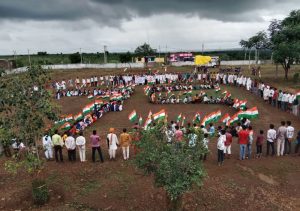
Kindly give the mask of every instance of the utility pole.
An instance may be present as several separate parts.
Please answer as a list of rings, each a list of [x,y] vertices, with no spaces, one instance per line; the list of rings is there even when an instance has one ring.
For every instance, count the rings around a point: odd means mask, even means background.
[[[81,47],[80,50],[81,63],[81,65],[83,61]]]
[[[14,67],[17,67],[17,57],[16,52],[17,54],[16,50],[13,50],[14,58]]]
[[[107,62],[107,56],[106,55],[107,47],[108,46],[104,45],[104,64],[108,63]]]
[[[31,69],[31,60],[29,50],[28,48],[28,55],[29,65]]]
[[[204,53],[204,43],[202,43],[202,56]]]

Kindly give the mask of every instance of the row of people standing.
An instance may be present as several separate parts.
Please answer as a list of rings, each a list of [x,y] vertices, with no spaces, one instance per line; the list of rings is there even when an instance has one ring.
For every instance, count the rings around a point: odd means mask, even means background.
[[[53,149],[56,162],[64,162],[63,149],[66,149],[68,156],[68,160],[72,162],[76,161],[76,149],[77,149],[81,162],[86,162],[86,152],[88,144],[82,130],[76,138],[70,133],[64,134],[63,136],[59,135],[58,131],[57,129],[52,137],[46,133],[42,139],[45,156],[47,160],[53,160]],[[110,160],[115,160],[118,147],[121,146],[124,160],[128,160],[129,158],[130,146],[132,142],[132,136],[128,133],[126,128],[124,128],[118,139],[114,128],[110,128],[109,132],[106,137],[108,152]],[[98,154],[101,162],[104,162],[104,159],[101,147],[101,139],[96,130],[93,131],[89,138],[90,140],[90,145],[92,152],[92,161],[95,162],[96,160],[96,151]],[[135,137],[138,137],[137,133],[139,132],[135,128],[134,135],[134,140],[139,140]]]

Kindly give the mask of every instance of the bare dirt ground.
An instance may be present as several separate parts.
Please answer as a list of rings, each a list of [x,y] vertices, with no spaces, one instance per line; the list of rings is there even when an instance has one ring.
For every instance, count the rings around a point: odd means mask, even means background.
[[[163,108],[167,110],[169,117],[169,121],[176,118],[179,113],[185,114],[188,123],[197,111],[202,115],[221,109],[223,114],[227,112],[231,114],[235,113],[234,109],[218,105],[206,105],[202,104],[190,105],[157,105],[149,104],[142,91],[142,87],[137,87],[133,96],[124,103],[124,111],[106,114],[92,126],[85,131],[85,136],[88,137],[94,128],[101,134],[102,144],[105,160],[103,164],[96,162],[95,164],[91,162],[91,151],[88,145],[87,156],[89,162],[83,163],[68,163],[66,151],[63,152],[65,161],[62,165],[55,162],[46,162],[44,168],[40,173],[39,177],[46,178],[50,188],[51,197],[49,203],[42,207],[33,207],[30,195],[31,176],[23,173],[13,176],[4,171],[5,158],[0,158],[0,210],[142,210],[166,210],[166,198],[164,190],[155,187],[152,176],[144,176],[130,161],[124,162],[119,148],[116,162],[109,162],[105,137],[109,127],[116,127],[118,135],[122,128],[132,126],[128,119],[128,114],[134,109],[145,118],[151,108],[153,113]],[[239,149],[235,138],[233,145],[233,158],[225,160],[224,166],[218,167],[216,160],[216,140],[212,139],[209,144],[210,154],[204,165],[208,175],[200,189],[196,187],[184,195],[183,210],[300,210],[300,184],[299,180],[300,170],[300,157],[291,155],[282,157],[266,157],[242,161],[237,160]],[[241,88],[221,87],[222,90],[227,89],[235,97],[248,99],[248,107],[257,106],[261,116],[252,122],[256,133],[261,129],[267,130],[269,124],[274,123],[277,127],[281,120],[291,120],[297,132],[300,128],[300,123],[299,119],[287,113],[282,112],[265,103],[260,99]],[[84,105],[89,102],[86,98],[65,98],[58,102],[62,107],[62,114],[78,113]],[[266,153],[266,144],[264,144],[262,153]]]

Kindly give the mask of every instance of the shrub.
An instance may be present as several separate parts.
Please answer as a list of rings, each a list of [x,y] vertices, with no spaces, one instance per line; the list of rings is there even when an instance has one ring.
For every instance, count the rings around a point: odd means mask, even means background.
[[[32,192],[33,200],[34,204],[39,205],[44,205],[47,201],[48,203],[49,198],[49,194],[48,187],[45,181],[44,180],[36,179],[32,181]]]
[[[156,186],[164,188],[166,192],[168,201],[168,206],[170,210],[179,210],[181,207],[181,203],[182,195],[193,187],[194,184],[201,186],[206,173],[202,164],[202,156],[207,153],[207,149],[204,146],[202,141],[203,137],[201,131],[193,129],[193,131],[197,136],[196,144],[194,147],[190,147],[187,143],[188,139],[184,142],[180,143],[172,142],[171,144],[167,143],[165,134],[166,126],[159,123],[157,126],[145,131],[141,131],[141,141],[134,143],[139,149],[139,153],[135,156],[135,164],[147,174],[153,174],[155,183]]]

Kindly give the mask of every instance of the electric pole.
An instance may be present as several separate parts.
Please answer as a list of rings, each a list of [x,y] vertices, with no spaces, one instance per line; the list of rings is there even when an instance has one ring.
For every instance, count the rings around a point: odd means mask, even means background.
[[[31,69],[31,60],[29,50],[28,48],[28,55],[29,65]]]

